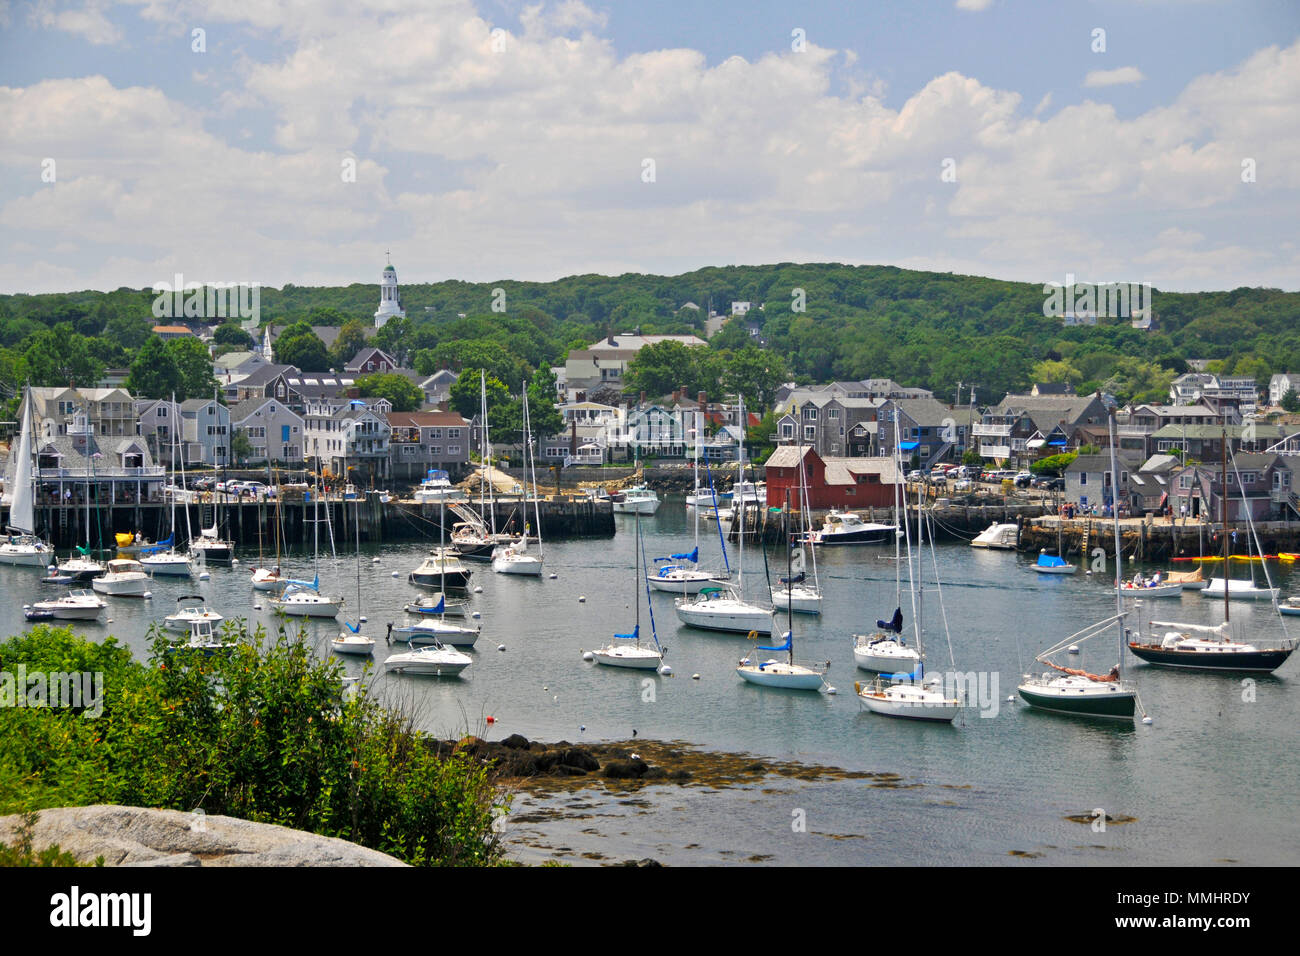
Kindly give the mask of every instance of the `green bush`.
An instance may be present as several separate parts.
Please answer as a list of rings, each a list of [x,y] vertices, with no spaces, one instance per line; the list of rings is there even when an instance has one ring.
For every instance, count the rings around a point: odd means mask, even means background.
[[[503,855],[494,821],[509,805],[488,782],[484,768],[460,754],[439,758],[434,740],[412,729],[407,719],[380,706],[361,686],[354,699],[343,701],[340,662],[314,659],[308,643],[281,630],[270,639],[260,627],[252,637],[238,637],[243,621],[226,623],[225,640],[238,640],[232,652],[209,657],[175,648],[159,630],[154,632],[151,664],[140,664],[111,639],[97,646],[62,628],[39,627],[0,646],[0,666],[10,671],[20,661],[33,670],[101,671],[105,674],[103,714],[91,721],[70,710],[14,708],[0,709],[0,815],[57,806],[101,803],[192,810],[281,825],[356,842],[417,865],[479,865],[499,862]]]

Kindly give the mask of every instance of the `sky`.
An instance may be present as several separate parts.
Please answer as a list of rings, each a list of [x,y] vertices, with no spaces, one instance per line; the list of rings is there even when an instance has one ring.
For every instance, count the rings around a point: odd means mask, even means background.
[[[402,282],[548,280],[576,274],[678,273],[712,265],[812,262],[879,264],[1037,282],[1149,282],[1162,291],[1300,286],[1300,4],[1286,0],[1094,0],[962,0],[555,2],[488,0],[0,0],[0,293],[148,287],[160,282],[256,282],[266,286],[376,283],[389,253]]]

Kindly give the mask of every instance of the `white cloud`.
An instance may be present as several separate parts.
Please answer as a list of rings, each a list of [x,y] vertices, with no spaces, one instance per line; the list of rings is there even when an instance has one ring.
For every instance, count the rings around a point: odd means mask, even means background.
[[[1159,286],[1296,285],[1296,250],[1282,250],[1300,182],[1300,45],[1261,50],[1233,69],[1198,78],[1166,104],[1124,119],[1108,104],[1085,101],[1050,113],[1050,94],[1031,107],[1018,95],[952,71],[936,76],[892,108],[878,80],[848,77],[849,94],[837,96],[833,81],[852,60],[824,47],[711,64],[695,49],[669,49],[619,56],[590,7],[571,3],[532,8],[495,53],[489,23],[467,0],[376,0],[363,18],[348,4],[183,3],[141,9],[150,20],[246,25],[278,36],[274,57],[240,63],[241,85],[215,92],[207,112],[184,105],[159,88],[117,87],[101,76],[52,80],[0,92],[0,227],[31,242],[32,251],[10,249],[0,267],[0,290],[142,286],[172,273],[273,284],[370,282],[389,243],[404,281],[554,277],[589,271],[678,271],[711,262],[872,261],[1036,280],[1076,273],[1122,278],[1138,262]],[[274,128],[275,149],[250,148],[251,119]],[[40,158],[57,158],[58,183],[40,182]],[[1257,182],[1241,183],[1241,159],[1257,160]],[[356,158],[356,183],[341,180],[341,161]],[[642,160],[655,159],[656,182],[642,182]],[[947,157],[956,160],[957,182],[939,178]]]
[[[122,32],[102,13],[105,3],[100,0],[88,0],[81,8],[57,9],[54,0],[40,0],[32,6],[28,21],[41,26],[74,34],[96,45],[116,44],[122,40]]]
[[[980,12],[985,10],[992,6],[993,0],[956,0],[955,7],[960,10],[971,12]]]
[[[1145,78],[1137,67],[1128,66],[1110,70],[1103,70],[1091,71],[1087,73],[1084,82],[1084,87],[1093,88],[1132,84],[1142,82]]]

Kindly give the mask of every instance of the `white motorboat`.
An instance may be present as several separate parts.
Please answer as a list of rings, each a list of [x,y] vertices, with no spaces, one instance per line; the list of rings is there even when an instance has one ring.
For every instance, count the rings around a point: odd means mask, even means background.
[[[149,589],[150,579],[140,562],[132,559],[115,559],[108,561],[104,575],[92,580],[91,585],[95,592],[112,596],[143,596]]]
[[[214,624],[209,621],[196,620],[190,623],[189,637],[182,642],[177,642],[167,649],[169,653],[184,651],[196,652],[206,656],[218,653],[229,652],[237,646],[234,642],[224,642],[219,638]]]
[[[611,503],[614,513],[653,515],[659,507],[661,502],[656,492],[645,486],[638,486],[624,490],[621,499],[616,499]]]
[[[336,618],[345,603],[343,596],[322,595],[319,591],[319,577],[312,583],[291,581],[279,597],[269,599],[268,604],[277,610],[289,616],[305,617]]]
[[[1300,615],[1300,597],[1294,596],[1286,598],[1286,601],[1279,604],[1279,612],[1284,615],[1293,616]]]
[[[450,481],[448,472],[440,469],[430,469],[426,478],[422,480],[420,486],[413,494],[413,499],[420,504],[453,501],[465,501],[467,497],[463,490],[453,485]]]
[[[733,510],[738,506],[763,508],[767,507],[766,486],[765,482],[753,482],[741,480],[734,483],[728,498]]]
[[[698,489],[693,493],[687,495],[685,500],[687,507],[714,508],[718,503],[718,497],[712,488],[708,489]]]
[[[972,547],[992,549],[1015,550],[1018,533],[1018,525],[1011,523],[1002,523],[994,522],[970,542]]]
[[[809,532],[804,538],[805,542],[827,546],[880,544],[892,538],[898,529],[896,526],[864,521],[854,512],[840,512],[833,509],[824,517],[822,527]]]
[[[192,624],[197,621],[206,622],[213,625],[220,624],[224,619],[223,615],[211,608],[204,605],[204,598],[200,595],[184,595],[177,598],[178,605],[185,604],[189,606],[182,607],[175,613],[164,618],[164,626],[170,630],[184,632],[192,632]]]
[[[391,655],[384,661],[385,669],[429,676],[457,676],[472,664],[472,658],[452,648],[436,643],[422,646],[403,653]]]
[[[36,610],[49,613],[54,619],[65,620],[97,620],[107,606],[106,602],[90,591],[82,589],[72,591],[57,600],[36,602],[33,606]]]

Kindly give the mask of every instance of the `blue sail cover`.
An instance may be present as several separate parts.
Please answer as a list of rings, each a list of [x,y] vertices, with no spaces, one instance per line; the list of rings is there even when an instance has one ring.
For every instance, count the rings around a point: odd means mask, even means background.
[[[790,577],[780,577],[778,582],[785,584],[796,584],[801,583],[806,580],[806,574],[802,572],[798,574]]]
[[[140,553],[143,557],[154,554],[170,548],[173,543],[173,537],[169,536],[166,540],[160,541],[146,548],[141,548]]]
[[[786,631],[783,636],[785,642],[780,646],[757,646],[757,650],[774,651],[790,651],[792,648],[792,632]]]
[[[903,627],[903,620],[901,608],[896,608],[893,618],[889,621],[877,620],[876,624],[883,630],[891,631],[897,634],[901,634]]]
[[[684,560],[694,563],[698,563],[698,546],[688,553],[679,553],[670,555],[671,559]]]
[[[354,634],[359,633],[359,629],[360,627],[359,623],[355,625],[345,621],[345,626]]]
[[[614,633],[614,637],[617,639],[630,640],[639,640],[639,624],[634,627],[634,632],[627,634]]]
[[[1067,563],[1060,556],[1054,555],[1040,554],[1037,561],[1038,567],[1064,567]]]

